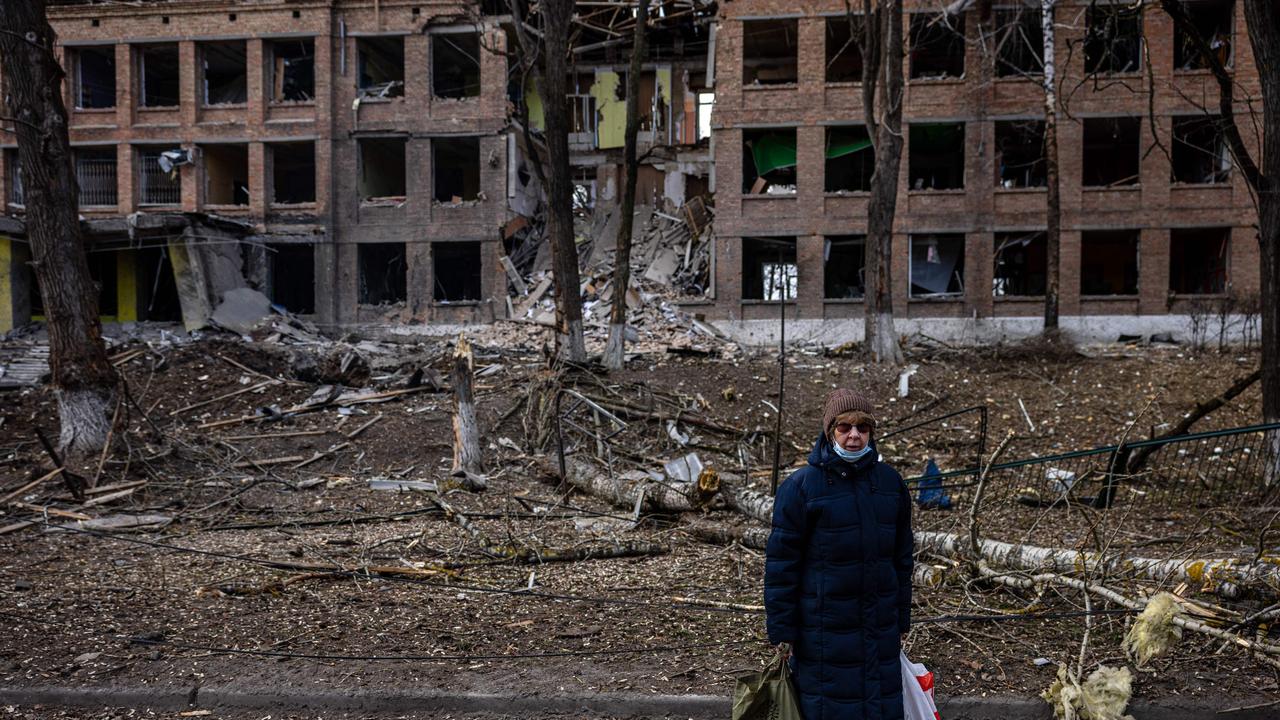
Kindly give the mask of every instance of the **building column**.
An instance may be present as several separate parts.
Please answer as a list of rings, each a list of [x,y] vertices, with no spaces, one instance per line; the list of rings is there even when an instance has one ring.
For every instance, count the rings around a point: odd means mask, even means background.
[[[803,235],[796,238],[797,280],[796,316],[803,319],[815,318],[820,319],[823,315],[824,277],[824,258],[825,238],[820,235]]]
[[[1167,228],[1154,228],[1148,227],[1140,231],[1138,254],[1138,273],[1139,315],[1164,314],[1168,312],[1170,232]]]

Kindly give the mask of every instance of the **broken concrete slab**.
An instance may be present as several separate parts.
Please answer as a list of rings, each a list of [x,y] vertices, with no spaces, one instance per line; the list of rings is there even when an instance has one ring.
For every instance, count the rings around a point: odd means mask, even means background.
[[[271,302],[262,292],[245,287],[228,290],[222,297],[222,301],[209,318],[218,326],[243,335],[247,334],[272,313]]]

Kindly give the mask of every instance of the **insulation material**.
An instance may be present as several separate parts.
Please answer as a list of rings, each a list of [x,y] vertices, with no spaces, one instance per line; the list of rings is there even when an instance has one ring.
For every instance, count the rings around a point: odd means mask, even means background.
[[[623,147],[625,143],[626,110],[625,89],[619,86],[622,79],[618,73],[606,70],[596,70],[595,81],[591,88],[590,93],[596,100],[598,122],[597,129],[597,147],[602,149]]]
[[[531,129],[541,131],[545,130],[545,123],[544,106],[537,83],[535,78],[531,77],[527,80],[523,95],[523,99],[527,108],[529,125]]]
[[[1174,619],[1183,616],[1182,610],[1174,596],[1166,592],[1161,592],[1149,599],[1146,607],[1137,618],[1124,639],[1124,647],[1134,658],[1138,667],[1145,666],[1151,659],[1164,656],[1182,639],[1182,628],[1174,624]]]
[[[1132,695],[1132,674],[1129,669],[1100,666],[1081,685],[1064,666],[1059,668],[1057,680],[1041,695],[1053,708],[1057,720],[1133,720],[1133,716],[1123,714]]]

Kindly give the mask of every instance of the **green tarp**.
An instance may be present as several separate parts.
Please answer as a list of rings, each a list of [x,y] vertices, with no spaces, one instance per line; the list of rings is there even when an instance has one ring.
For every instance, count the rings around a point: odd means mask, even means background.
[[[778,169],[793,167],[797,164],[796,142],[794,135],[769,134],[751,140],[751,149],[757,175],[761,176]],[[871,142],[868,138],[845,134],[833,133],[829,136],[825,155],[827,159],[838,158],[871,147]]]

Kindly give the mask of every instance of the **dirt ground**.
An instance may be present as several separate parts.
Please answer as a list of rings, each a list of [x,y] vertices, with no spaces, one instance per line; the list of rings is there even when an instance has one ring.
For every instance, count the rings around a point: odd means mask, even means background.
[[[730,693],[734,676],[758,667],[768,654],[760,611],[764,555],[745,546],[698,543],[686,530],[693,519],[740,527],[751,523],[723,509],[702,518],[648,517],[631,529],[632,513],[576,492],[560,493],[534,440],[547,433],[525,402],[548,374],[540,353],[476,341],[479,417],[484,433],[488,491],[444,495],[486,537],[513,547],[573,549],[642,540],[662,547],[661,554],[530,565],[493,560],[423,492],[370,490],[369,479],[445,482],[451,463],[451,395],[425,386],[382,402],[198,427],[303,403],[318,387],[293,378],[296,362],[281,345],[210,339],[178,345],[131,343],[113,350],[131,390],[110,455],[80,470],[107,486],[146,480],[126,497],[84,511],[88,514],[151,513],[173,518],[164,527],[108,533],[58,531],[28,508],[9,506],[0,524],[36,518],[34,526],[0,534],[0,684],[322,686],[328,689],[415,686],[473,691]],[[1112,346],[1077,354],[1022,348],[916,348],[908,398],[897,398],[899,372],[819,349],[796,348],[786,366],[784,467],[797,466],[819,429],[822,396],[835,386],[855,387],[874,399],[885,431],[976,405],[989,407],[988,449],[1013,432],[1005,459],[1094,447],[1155,433],[1257,366],[1257,354],[1193,353],[1184,348]],[[1075,662],[1084,626],[1079,599],[1050,591],[1038,598],[960,580],[917,591],[907,654],[935,670],[940,694],[1034,696],[1053,682],[1057,663]],[[653,470],[693,448],[708,463],[766,488],[778,393],[775,355],[714,347],[709,356],[654,354],[635,358],[625,371],[583,380],[622,399],[677,398],[698,416],[743,432],[737,440],[679,421],[670,435],[662,424],[634,422],[609,440],[616,463]],[[1172,654],[1135,675],[1136,698],[1180,697],[1242,704],[1277,697],[1277,671],[1236,650],[1189,633]],[[1280,539],[1260,532],[1275,518],[1275,506],[1161,508],[1097,521],[1112,533],[1116,550],[1167,540],[1178,548],[1251,554]],[[0,432],[0,495],[51,467],[33,434],[36,427],[56,433],[56,405],[47,387],[5,394]],[[906,475],[918,474],[931,456],[947,471],[973,464],[979,428],[972,414],[910,437],[889,458]],[[438,340],[374,354],[372,385],[394,390],[422,367],[447,380],[451,346]],[[1130,615],[1094,614],[1086,665],[1126,663],[1120,642]],[[1011,504],[987,522],[993,533],[1017,525],[1058,538],[1070,536],[1061,512]],[[1196,430],[1250,425],[1260,416],[1256,387],[1198,424]],[[30,505],[68,509],[76,505],[54,481],[21,496]],[[400,568],[398,576],[324,572],[334,566]],[[917,523],[956,526],[957,513],[922,511]],[[580,433],[567,442],[590,454],[596,442]],[[1246,598],[1231,605],[1247,612],[1266,601]],[[350,443],[301,467],[293,466],[344,442]],[[224,398],[278,376],[278,383]],[[683,448],[671,436],[692,435]]]

